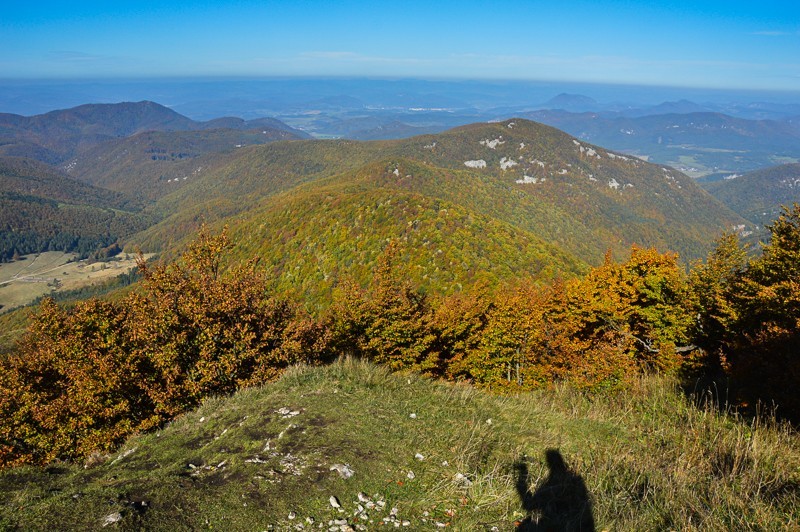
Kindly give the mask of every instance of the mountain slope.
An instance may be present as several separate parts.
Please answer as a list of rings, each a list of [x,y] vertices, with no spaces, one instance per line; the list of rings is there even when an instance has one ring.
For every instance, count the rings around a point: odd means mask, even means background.
[[[35,160],[16,157],[0,157],[0,189],[5,194],[13,193],[19,195],[31,195],[36,197],[52,199],[60,202],[76,204],[89,204],[99,207],[126,210],[136,210],[141,209],[142,205],[135,202],[124,194],[95,186],[70,178],[69,176],[53,167]]]
[[[12,157],[0,157],[0,261],[9,260],[16,253],[21,255],[48,250],[73,251],[83,254],[110,245],[119,239],[142,230],[152,224],[152,219],[141,213],[141,204],[119,193],[95,187],[72,179],[46,164],[28,159]]]
[[[554,128],[523,120],[509,120],[501,123],[484,125],[476,124],[455,129],[435,137],[411,139],[403,144],[403,154],[413,150],[420,158],[438,166],[463,169],[490,180],[507,191],[486,208],[503,209],[509,201],[513,208],[534,204],[541,206],[539,212],[558,212],[548,217],[540,214],[523,216],[523,223],[535,225],[547,241],[572,240],[563,244],[565,249],[590,262],[598,262],[606,249],[623,251],[632,243],[677,251],[687,258],[702,256],[714,234],[742,220],[701,190],[691,179],[671,168],[654,165],[595,146],[586,144]],[[478,201],[467,189],[464,194]],[[564,229],[576,226],[574,234]]]
[[[206,129],[198,131],[149,131],[121,139],[108,140],[84,151],[78,156],[64,163],[62,167],[70,176],[95,185],[151,200],[167,194],[214,162],[218,154],[225,154],[249,145],[263,144],[279,140],[299,139],[300,137],[289,131],[262,125],[262,129]]]
[[[281,530],[361,526],[369,530],[403,525],[415,531],[448,526],[455,530],[513,530],[524,520],[566,530],[579,508],[588,510],[598,530],[705,529],[787,529],[797,522],[800,455],[796,434],[696,408],[667,381],[648,379],[626,394],[588,398],[564,388],[502,398],[461,385],[436,383],[411,375],[391,375],[384,369],[347,359],[322,368],[293,368],[274,384],[242,391],[232,397],[212,399],[158,431],[132,438],[114,456],[97,456],[84,465],[60,463],[44,468],[23,467],[0,472],[0,527],[10,529],[168,529]]]
[[[299,295],[309,302],[325,304],[330,298],[333,288],[345,277],[367,284],[388,241],[398,242],[403,253],[402,264],[397,266],[413,284],[428,292],[452,294],[477,283],[496,285],[499,281],[530,277],[542,280],[573,276],[585,270],[585,265],[533,233],[463,206],[412,191],[415,187],[404,189],[382,183],[374,164],[358,171],[355,176],[369,176],[347,180],[332,179],[303,186],[275,197],[264,206],[228,220],[238,257],[259,257],[278,291],[288,291]],[[383,178],[394,175],[385,164]]]
[[[772,167],[752,172],[733,178],[703,184],[703,187],[720,201],[745,218],[757,224],[764,225],[770,223],[776,219],[780,213],[782,205],[790,205],[795,202],[800,202],[800,163]]]

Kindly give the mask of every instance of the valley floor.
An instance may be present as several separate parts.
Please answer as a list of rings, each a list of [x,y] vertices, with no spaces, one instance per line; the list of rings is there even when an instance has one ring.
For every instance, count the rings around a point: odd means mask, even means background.
[[[136,256],[124,254],[106,262],[97,262],[90,264],[83,260],[78,262],[76,254],[51,251],[23,257],[18,261],[0,264],[0,313],[27,304],[41,296],[59,291],[74,290],[100,283],[130,271],[136,266]],[[153,257],[149,253],[146,258]]]

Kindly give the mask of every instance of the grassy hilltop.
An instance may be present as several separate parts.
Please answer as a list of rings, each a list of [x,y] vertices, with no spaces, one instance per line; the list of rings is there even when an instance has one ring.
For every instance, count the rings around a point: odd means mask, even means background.
[[[200,408],[184,415],[160,431],[132,438],[112,456],[93,456],[85,465],[56,463],[46,468],[16,468],[0,474],[0,526],[12,529],[210,529],[240,530],[333,529],[394,527],[394,521],[415,530],[431,530],[444,525],[456,530],[514,530],[519,524],[567,525],[580,507],[589,510],[598,530],[767,530],[788,529],[800,525],[800,450],[796,433],[757,421],[747,422],[689,402],[669,378],[643,378],[626,395],[590,397],[562,387],[510,397],[495,396],[464,385],[435,382],[412,375],[398,375],[368,363],[346,359],[322,368],[292,367],[277,383],[242,391],[231,397],[206,400]],[[549,469],[545,457],[545,451],[564,460],[567,471]],[[342,507],[341,513],[330,504],[333,496]]]

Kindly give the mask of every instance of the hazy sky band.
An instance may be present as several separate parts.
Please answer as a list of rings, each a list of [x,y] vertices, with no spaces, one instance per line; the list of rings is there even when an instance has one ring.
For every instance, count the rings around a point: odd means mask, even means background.
[[[800,90],[800,2],[645,2],[631,1],[513,2],[423,1],[372,2],[310,1],[282,2],[65,2],[9,3],[0,19],[0,78],[102,77],[316,75],[533,79],[750,89]]]

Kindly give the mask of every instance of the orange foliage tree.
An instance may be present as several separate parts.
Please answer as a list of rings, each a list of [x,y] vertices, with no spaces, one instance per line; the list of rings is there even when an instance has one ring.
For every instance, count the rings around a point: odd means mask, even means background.
[[[302,360],[297,350],[285,348],[290,326],[297,317],[297,308],[287,301],[268,296],[266,282],[254,269],[255,260],[222,275],[221,259],[231,244],[225,233],[213,237],[202,231],[199,237],[177,263],[150,268],[140,260],[139,266],[144,278],[142,291],[131,296],[128,303],[130,308],[131,340],[153,366],[143,386],[153,399],[158,414],[169,417],[196,405],[207,395],[229,393],[241,387],[273,379],[288,365]],[[291,331],[298,333],[297,325]]]
[[[87,455],[96,450],[109,448],[142,425],[148,425],[153,414],[153,405],[142,387],[147,365],[138,352],[130,347],[126,308],[94,299],[79,303],[68,312],[47,298],[33,317],[19,355],[7,359],[0,368],[0,465],[5,466],[31,462],[42,463],[58,458],[73,458]]]
[[[689,343],[691,318],[686,298],[686,276],[675,255],[632,246],[629,260],[618,264],[607,258],[603,265],[594,269],[584,278],[568,285],[567,308],[582,320],[580,337],[612,338],[618,349],[631,355],[639,367],[671,372],[683,362],[679,354],[694,349]]]

